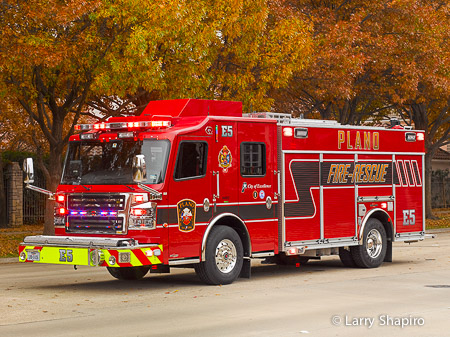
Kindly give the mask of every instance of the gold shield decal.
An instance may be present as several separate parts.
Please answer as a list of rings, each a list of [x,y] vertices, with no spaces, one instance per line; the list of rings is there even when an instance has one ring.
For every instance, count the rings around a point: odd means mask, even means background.
[[[196,203],[192,200],[188,199],[184,199],[177,203],[177,208],[178,220],[179,230],[183,232],[189,232],[195,229],[195,225],[196,207]]]
[[[232,156],[231,152],[228,148],[227,146],[222,146],[224,147],[220,150],[218,158],[219,165],[223,170],[224,174],[225,173],[227,172],[229,167],[231,167],[232,161]]]

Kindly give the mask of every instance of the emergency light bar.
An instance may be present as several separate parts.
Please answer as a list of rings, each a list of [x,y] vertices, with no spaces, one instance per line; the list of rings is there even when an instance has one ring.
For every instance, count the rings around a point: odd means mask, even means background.
[[[126,122],[106,123],[104,122],[92,124],[79,124],[75,125],[75,130],[78,131],[103,130],[115,130],[124,129],[147,128],[165,128],[171,126],[171,121],[138,121],[134,122]]]

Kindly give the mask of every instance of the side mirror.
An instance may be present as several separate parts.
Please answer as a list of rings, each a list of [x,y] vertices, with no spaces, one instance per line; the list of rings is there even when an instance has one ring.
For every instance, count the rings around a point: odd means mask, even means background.
[[[133,170],[133,181],[137,183],[141,183],[146,181],[147,177],[147,175],[145,159],[144,155],[140,154],[141,155],[136,155],[133,159],[133,166],[132,164]]]
[[[32,184],[34,181],[34,174],[33,159],[31,158],[26,158],[25,160],[24,158],[23,169],[26,175],[24,182],[24,183],[28,184]]]

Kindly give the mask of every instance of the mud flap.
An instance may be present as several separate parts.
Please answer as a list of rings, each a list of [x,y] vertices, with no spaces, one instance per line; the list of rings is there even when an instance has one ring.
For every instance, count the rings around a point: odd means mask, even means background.
[[[242,268],[239,277],[241,278],[245,278],[250,279],[251,275],[251,259],[248,257],[244,257],[243,262]]]
[[[384,260],[384,262],[392,262],[392,240],[390,239],[388,239],[387,243],[387,247],[386,254]]]

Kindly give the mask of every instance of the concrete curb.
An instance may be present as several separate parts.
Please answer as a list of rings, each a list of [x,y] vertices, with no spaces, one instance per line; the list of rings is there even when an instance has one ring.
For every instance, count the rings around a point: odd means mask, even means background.
[[[450,228],[440,228],[436,229],[430,229],[426,231],[426,234],[430,234],[445,233],[450,233]]]
[[[13,257],[11,258],[0,258],[0,264],[4,264],[19,263],[19,258],[17,257]]]

